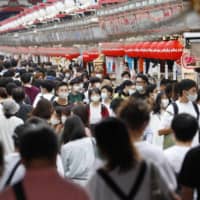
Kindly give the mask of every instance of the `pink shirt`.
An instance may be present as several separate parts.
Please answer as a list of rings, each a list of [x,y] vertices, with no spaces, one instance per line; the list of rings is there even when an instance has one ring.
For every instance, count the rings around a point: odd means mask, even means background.
[[[46,169],[38,170],[28,170],[25,176],[23,183],[24,188],[27,200],[67,200],[65,199],[74,200],[89,200],[89,198],[85,191],[80,187],[71,182],[67,181],[60,177],[54,168],[48,168],[50,169],[44,168]],[[12,188],[9,188],[3,192],[0,196],[0,200],[16,200],[14,193]]]

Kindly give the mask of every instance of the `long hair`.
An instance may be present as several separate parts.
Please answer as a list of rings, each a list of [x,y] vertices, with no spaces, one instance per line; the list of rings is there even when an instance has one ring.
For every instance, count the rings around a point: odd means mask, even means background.
[[[77,116],[72,116],[68,118],[67,118],[66,122],[65,120],[64,128],[61,139],[61,143],[64,144],[65,144],[71,141],[75,140],[80,139],[86,136],[85,129],[84,125],[80,118]]]
[[[158,94],[155,101],[153,108],[153,114],[160,114],[161,112],[161,104],[162,96],[166,93],[161,92],[159,93]]]
[[[94,135],[96,139],[97,143],[97,145],[100,151],[106,159],[107,161],[107,166],[108,170],[112,170],[116,168],[119,168],[121,172],[129,170],[133,167],[137,161],[138,157],[136,150],[131,142],[131,140],[127,129],[125,124],[120,120],[112,117],[113,118],[108,118],[104,120],[95,126],[94,131]]]

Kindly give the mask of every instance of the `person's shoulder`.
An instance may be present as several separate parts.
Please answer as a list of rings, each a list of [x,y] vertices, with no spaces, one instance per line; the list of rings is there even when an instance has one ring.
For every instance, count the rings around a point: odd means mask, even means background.
[[[173,147],[170,147],[164,150],[165,157],[166,156],[173,156],[174,152],[176,152],[176,146],[171,146]]]
[[[187,156],[198,157],[199,157],[200,160],[200,146],[198,146],[193,148],[192,148],[188,151]]]
[[[4,190],[4,191],[0,193],[0,199],[3,200],[15,200],[16,198],[15,199],[14,193],[12,187],[8,187],[8,188]]]
[[[86,191],[85,190],[85,189],[78,185],[68,180],[61,179],[63,180],[63,185],[65,189],[66,196],[68,196],[72,197],[73,195],[73,199],[80,200],[89,200],[89,197]],[[68,194],[70,193],[71,195]]]

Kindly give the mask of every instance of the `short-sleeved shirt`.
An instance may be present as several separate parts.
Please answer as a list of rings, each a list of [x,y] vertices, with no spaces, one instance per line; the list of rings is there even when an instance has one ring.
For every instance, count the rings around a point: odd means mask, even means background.
[[[195,189],[197,189],[197,200],[200,200],[200,171],[199,173],[200,165],[200,146],[199,146],[190,150],[187,154],[183,163],[183,165],[178,178],[179,182],[181,185]]]
[[[68,102],[72,104],[76,103],[77,102],[82,102],[83,101],[85,97],[84,94],[80,93],[74,94],[70,93],[68,97]]]
[[[176,103],[178,107],[178,111],[179,115],[181,113],[186,113],[191,115],[196,118],[197,118],[197,112],[195,110],[193,103],[190,101],[189,101],[186,103],[181,103],[180,101],[176,101]],[[172,104],[170,104],[166,110],[166,112],[164,114],[161,124],[162,128],[169,128],[171,127],[171,123],[173,119],[175,114],[174,112],[174,108]],[[198,140],[198,135],[197,133],[193,141],[193,146],[197,145],[199,143]]]

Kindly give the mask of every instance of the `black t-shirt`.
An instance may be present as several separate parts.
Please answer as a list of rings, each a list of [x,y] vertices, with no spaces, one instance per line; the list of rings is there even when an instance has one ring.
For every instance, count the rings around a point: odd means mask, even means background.
[[[186,156],[180,173],[178,177],[178,181],[181,185],[192,188],[197,190],[198,198],[196,199],[200,200],[200,146],[199,146],[192,149],[188,152]]]

